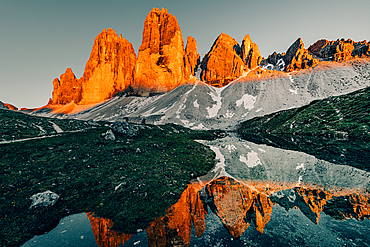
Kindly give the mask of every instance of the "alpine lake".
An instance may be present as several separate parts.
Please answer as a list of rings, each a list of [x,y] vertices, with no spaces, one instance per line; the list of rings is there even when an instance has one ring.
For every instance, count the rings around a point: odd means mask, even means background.
[[[140,135],[132,137],[116,134],[114,140],[106,140],[103,135],[109,130],[109,124],[102,122],[91,123],[67,120],[53,120],[38,118],[35,124],[46,130],[45,138],[16,142],[10,141],[4,136],[0,146],[2,177],[1,191],[1,246],[214,246],[370,246],[370,167],[366,163],[368,152],[326,152],[326,144],[317,142],[317,149],[310,147],[307,152],[298,151],[280,140],[242,135],[236,132],[212,131],[194,131],[176,125],[152,126],[147,125],[139,128]],[[30,208],[32,195],[49,190],[61,196],[53,206]],[[30,128],[23,132],[9,119],[7,130],[20,134],[12,139],[35,138]],[[51,121],[64,129],[63,133],[47,133]],[[356,150],[356,143],[347,144],[347,150]],[[16,119],[29,123],[30,119],[22,119],[17,114]],[[332,144],[329,150],[342,150],[343,146],[334,148]],[[2,114],[11,120],[10,111]]]

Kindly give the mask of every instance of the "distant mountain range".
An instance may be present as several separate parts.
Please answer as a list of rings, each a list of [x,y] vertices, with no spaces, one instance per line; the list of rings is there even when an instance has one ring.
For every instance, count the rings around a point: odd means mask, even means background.
[[[300,37],[283,53],[274,53],[265,58],[261,57],[258,47],[247,34],[240,45],[236,40],[227,34],[221,33],[202,60],[198,54],[196,40],[189,36],[185,47],[177,19],[165,9],[152,8],[144,23],[143,40],[137,55],[131,43],[111,29],[103,30],[95,39],[91,54],[82,77],[77,79],[70,67],[58,78],[53,81],[53,95],[46,106],[36,109],[33,114],[56,117],[115,121],[120,120],[141,123],[174,123],[196,129],[231,128],[242,121],[255,117],[294,107],[299,107],[309,103],[313,100],[352,92],[370,85],[370,45],[367,41],[355,42],[349,39],[332,41],[321,39],[306,49]]]

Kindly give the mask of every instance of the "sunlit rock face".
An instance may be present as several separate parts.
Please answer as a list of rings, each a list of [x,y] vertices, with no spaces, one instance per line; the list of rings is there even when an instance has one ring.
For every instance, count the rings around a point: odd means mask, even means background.
[[[305,69],[316,66],[319,62],[319,60],[315,58],[308,50],[304,48],[303,40],[299,37],[288,49],[285,53],[277,53],[275,52],[268,56],[268,58],[262,61],[260,65],[265,66],[267,67],[265,68],[289,72]]]
[[[201,67],[202,69],[201,76],[201,80],[205,81],[209,84],[214,86],[221,87],[227,85],[228,83],[241,76],[244,70],[245,65],[240,55],[241,55],[240,47],[237,41],[229,35],[222,32],[217,38],[210,50],[205,56],[202,61]]]
[[[262,59],[260,52],[257,45],[251,39],[249,34],[247,34],[244,38],[241,45],[241,57],[245,64],[247,69],[253,69],[255,68],[261,63]]]
[[[284,57],[284,61],[286,65],[286,67],[285,71],[290,72],[296,70],[304,69],[310,67],[312,67],[318,64],[319,60],[314,58],[311,54],[309,54],[308,50],[304,48],[304,45],[301,38],[298,38],[288,49],[285,56]]]
[[[52,102],[49,102],[53,105],[64,105],[69,103],[73,101],[73,102],[77,103],[81,101],[82,97],[82,89],[81,80],[78,80],[73,72],[71,68],[67,68],[65,73],[60,76],[60,79],[56,78],[54,79],[53,83],[53,87],[54,89],[52,95]]]
[[[81,79],[82,89],[82,97],[81,104],[90,104],[103,101],[111,97],[116,93],[125,90],[133,80],[133,71],[136,60],[136,55],[132,44],[123,37],[117,35],[113,29],[108,28],[107,30],[104,29],[95,39],[90,57],[86,64],[84,74]]]
[[[10,110],[17,111],[18,111],[18,108],[15,106],[11,104],[7,103],[0,102],[0,109],[2,108],[6,108]],[[1,107],[2,106],[4,107]]]
[[[342,39],[334,41],[330,41],[322,39],[316,42],[307,49],[312,54],[316,56],[320,59],[328,61],[334,61],[338,62],[345,61],[355,58],[370,58],[370,44],[366,40],[358,42],[356,42],[350,39],[346,40]]]
[[[135,68],[135,79],[132,85],[133,91],[139,94],[155,92],[167,92],[186,82],[189,76],[186,72],[185,63],[186,57],[182,34],[176,18],[165,9],[160,10],[154,7],[147,17],[144,23],[143,40],[139,49],[137,62]]]
[[[77,104],[91,104],[103,101],[111,97],[118,92],[125,90],[133,80],[133,71],[136,60],[136,55],[132,44],[122,37],[117,35],[113,29],[108,28],[107,30],[104,29],[95,39],[89,59],[86,64],[83,77],[77,79],[69,67],[65,73],[60,76],[60,79],[54,79],[53,84],[53,92],[52,105],[64,105],[73,102]]]
[[[185,49],[186,55],[186,63],[187,73],[186,71],[187,77],[190,73],[190,75],[194,75],[196,67],[197,67],[200,62],[200,56],[197,52],[197,43],[196,41],[193,37],[189,36],[187,38],[187,44]]]
[[[89,218],[95,238],[96,243],[101,247],[116,247],[124,245],[131,237],[131,235],[118,232],[110,229],[113,225],[113,221],[109,219],[96,217],[91,213],[87,213],[87,217]]]

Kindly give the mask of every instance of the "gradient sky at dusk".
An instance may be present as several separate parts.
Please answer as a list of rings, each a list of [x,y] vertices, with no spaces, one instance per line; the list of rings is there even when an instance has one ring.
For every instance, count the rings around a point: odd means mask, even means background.
[[[331,40],[339,38],[350,38],[356,41],[369,40],[370,0],[337,0],[333,1],[323,0],[298,1],[286,0],[262,0],[258,1],[238,0],[222,1],[194,0],[178,1],[171,0],[163,1],[116,1],[40,0],[0,0],[0,101],[13,104],[18,107],[39,107],[46,104],[52,93],[52,80],[65,72],[66,68],[71,67],[77,78],[81,77],[95,38],[104,28],[111,27],[132,43],[136,52],[141,44],[144,20],[149,11],[154,7],[165,8],[176,17],[180,25],[184,40],[190,35],[198,41],[198,52],[203,56],[209,50],[217,36],[222,32],[229,34],[239,42],[249,33],[253,41],[259,46],[262,56],[266,57],[274,51],[283,52],[300,36],[307,48],[319,39],[325,38]]]

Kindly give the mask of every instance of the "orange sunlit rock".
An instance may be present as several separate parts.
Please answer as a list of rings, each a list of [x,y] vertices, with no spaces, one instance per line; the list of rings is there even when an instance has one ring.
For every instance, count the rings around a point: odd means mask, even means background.
[[[200,60],[200,56],[197,52],[197,43],[195,39],[193,37],[189,36],[187,38],[187,44],[185,49],[186,57],[186,62],[187,74],[190,75],[194,75],[196,66],[199,64]]]
[[[67,68],[65,73],[60,76],[60,79],[56,78],[54,79],[53,83],[53,87],[54,89],[52,95],[52,100],[51,104],[56,105],[64,105],[69,103],[73,101],[76,102],[80,102],[82,98],[82,91],[81,80],[78,80],[73,72],[71,68]]]
[[[95,238],[96,243],[101,247],[117,247],[121,245],[121,244],[124,245],[131,237],[131,235],[118,232],[110,229],[113,225],[113,221],[109,220],[111,219],[101,218],[96,217],[91,213],[87,213],[87,217],[89,218]]]
[[[11,104],[7,103],[2,103],[5,107],[9,109],[14,111],[18,111],[18,108]]]
[[[136,61],[136,55],[132,44],[123,37],[117,35],[113,29],[108,28],[107,30],[104,29],[95,39],[90,56],[85,67],[83,77],[77,79],[69,67],[65,73],[61,75],[59,80],[56,78],[53,82],[53,97],[51,105],[64,105],[73,102],[77,104],[91,104],[101,102],[111,97],[115,94],[126,89],[133,80],[133,71]]]
[[[201,67],[202,69],[201,76],[201,80],[205,81],[209,84],[217,87],[221,87],[227,85],[228,83],[241,76],[244,70],[245,66],[244,62],[240,56],[240,47],[237,41],[229,35],[222,32],[217,38],[210,50],[205,56],[202,61]]]
[[[109,28],[106,30],[104,29],[95,39],[91,54],[89,59],[87,62],[83,76],[80,80],[82,85],[82,99],[80,104],[90,104],[103,101],[111,97],[118,92],[125,90],[133,80],[133,71],[136,61],[136,55],[133,47],[131,43],[125,39],[122,35],[118,36],[113,29]]]
[[[190,75],[186,73],[185,63],[186,57],[182,34],[176,18],[165,9],[160,10],[154,7],[147,16],[144,23],[143,40],[138,53],[138,57],[135,68],[135,79],[132,85],[133,91],[140,94],[151,92],[167,92],[186,82]]]
[[[251,39],[249,34],[247,34],[244,38],[241,45],[241,57],[245,64],[248,69],[253,69],[255,68],[261,63],[262,59],[260,52],[257,45]]]
[[[313,57],[309,52],[308,50],[304,48],[304,45],[301,38],[298,38],[288,49],[285,56],[283,57],[286,66],[285,71],[290,72],[315,66],[319,63],[319,60],[314,58]]]
[[[367,41],[355,42],[350,39],[346,40],[342,39],[334,41],[330,41],[322,39],[316,42],[308,48],[309,52],[318,57],[325,60],[339,62],[343,61],[347,61],[354,58],[370,58],[370,45]]]

